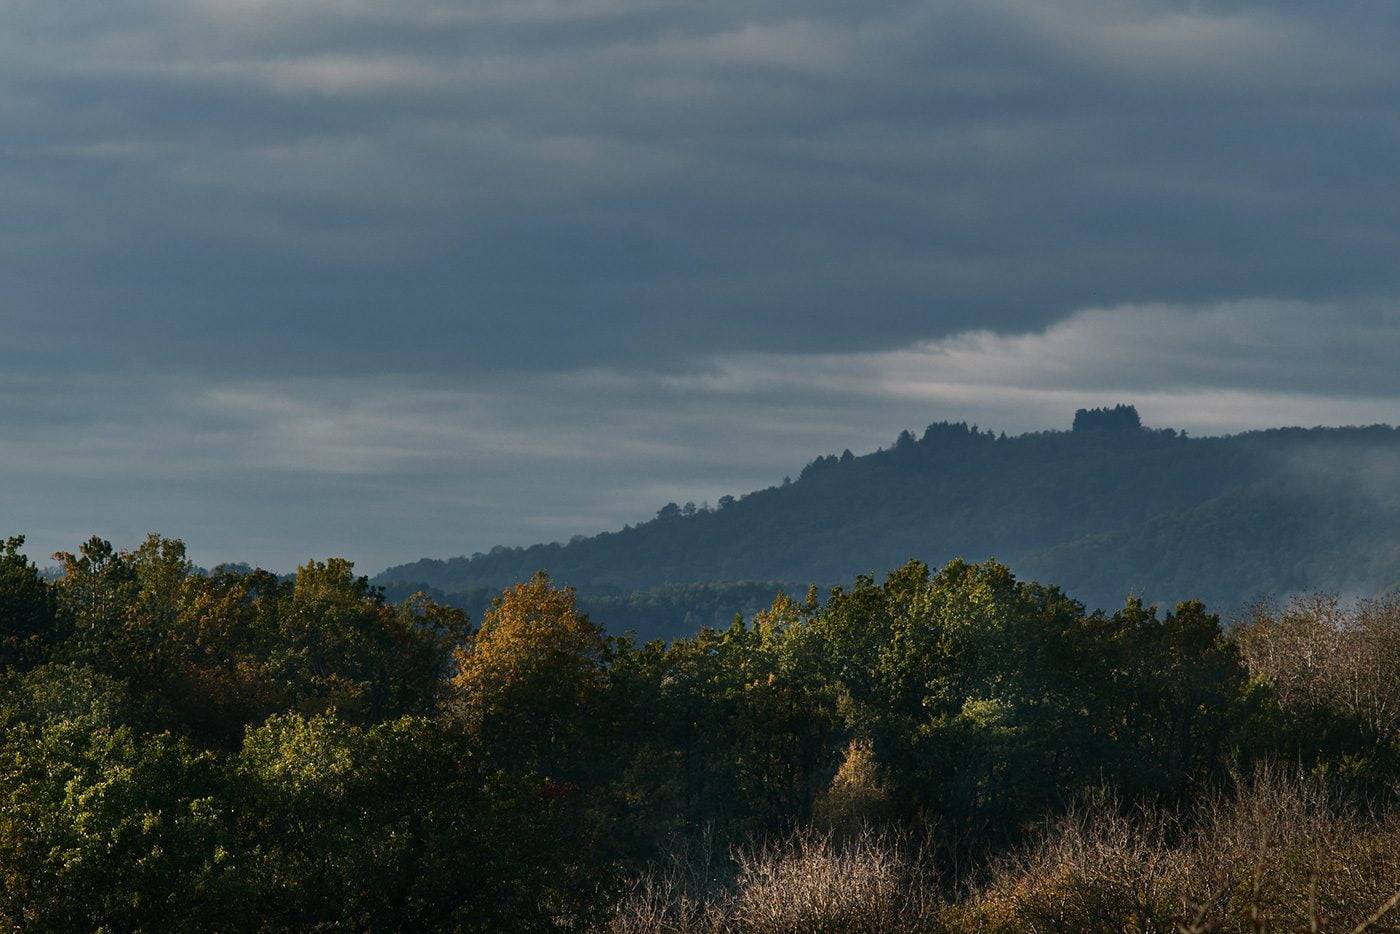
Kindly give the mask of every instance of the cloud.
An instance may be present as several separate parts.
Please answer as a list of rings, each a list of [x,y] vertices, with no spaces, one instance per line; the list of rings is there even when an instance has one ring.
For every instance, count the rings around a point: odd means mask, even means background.
[[[83,5],[21,0],[7,5],[0,56],[0,461],[11,478],[3,513],[48,550],[96,528],[126,539],[158,526],[187,536],[209,556],[287,561],[312,552],[349,551],[371,564],[589,531],[645,517],[661,500],[711,497],[775,481],[821,450],[872,447],[935,418],[971,419],[1012,431],[1062,424],[1076,405],[1132,399],[1150,420],[1205,432],[1287,422],[1391,420],[1400,217],[1397,187],[1400,17],[1378,3],[1328,7],[1289,0],[706,0],[152,0]]]
[[[1058,425],[1079,406],[1135,401],[1156,424],[1210,434],[1286,425],[1393,423],[1400,412],[1400,374],[1393,365],[1393,348],[1400,345],[1400,308],[1393,301],[1343,307],[1286,300],[1254,299],[1200,306],[1156,304],[1083,309],[1041,330],[1017,334],[971,331],[884,352],[803,355],[755,354],[717,357],[690,371],[669,376],[586,371],[574,377],[584,386],[666,391],[740,400],[791,398],[807,402],[864,400],[875,411],[906,411],[921,405],[930,418],[979,419],[995,428],[1020,431]]]
[[[12,4],[0,45],[0,115],[8,126],[0,176],[3,315],[37,337],[1,360],[8,368],[122,370],[155,361],[235,378],[294,369],[339,372],[661,365],[724,351],[886,349],[979,327],[1006,333],[1044,326],[1087,304],[1216,301],[1262,294],[1328,301],[1395,292],[1396,204],[1388,181],[1396,150],[1396,20],[1378,6],[1328,10],[1305,4],[1054,0],[705,3],[616,0],[578,2],[137,2],[101,8],[30,3]],[[45,331],[51,315],[62,314],[83,336]]]
[[[1200,306],[1154,305],[1083,309],[1044,329],[1009,335],[974,330],[877,353],[717,355],[668,372],[609,367],[447,379],[430,374],[223,380],[170,377],[128,381],[116,392],[103,380],[12,380],[1,386],[0,469],[12,480],[0,497],[0,510],[33,536],[36,555],[70,545],[93,529],[125,541],[154,528],[187,536],[199,560],[255,559],[283,568],[312,554],[347,553],[370,569],[425,555],[465,554],[497,544],[557,540],[644,520],[665,501],[708,500],[773,484],[819,453],[887,446],[899,431],[942,419],[974,421],[991,430],[1065,428],[1077,406],[1134,402],[1150,424],[1206,434],[1285,425],[1393,422],[1400,411],[1400,383],[1387,349],[1400,345],[1400,317],[1392,303],[1343,308],[1285,300],[1258,299]]]

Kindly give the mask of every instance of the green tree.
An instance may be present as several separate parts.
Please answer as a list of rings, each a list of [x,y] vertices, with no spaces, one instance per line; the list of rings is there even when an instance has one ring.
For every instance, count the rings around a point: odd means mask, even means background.
[[[25,540],[23,536],[13,536],[0,542],[0,668],[32,667],[46,658],[53,645],[61,636],[58,627],[56,599],[50,584],[41,577],[38,570],[20,550]]]
[[[60,611],[73,624],[62,654],[124,680],[154,702],[168,724],[203,741],[228,748],[238,745],[245,727],[283,710],[313,712],[335,708],[345,720],[368,722],[434,711],[453,648],[465,640],[468,630],[465,614],[416,596],[392,606],[342,559],[306,563],[290,583],[264,571],[199,574],[187,557],[182,542],[153,535],[132,551],[119,551],[97,538],[84,544],[77,555],[59,554],[65,572],[57,587]]]
[[[570,848],[562,834],[557,806],[539,782],[505,776],[486,764],[478,748],[459,732],[425,718],[407,717],[359,728],[326,712],[312,716],[278,715],[249,732],[234,764],[242,850],[241,885],[257,923],[290,929],[342,927],[353,929],[554,930],[588,921],[600,902],[597,861],[590,852]]]
[[[675,642],[660,661],[653,705],[660,719],[649,728],[667,744],[672,770],[668,787],[676,802],[672,810],[690,832],[710,824],[725,837],[778,828],[807,817],[816,795],[828,785],[840,760],[844,739],[834,685],[824,674],[816,646],[799,638],[812,607],[779,595],[768,610],[758,613],[750,625],[738,618],[727,630],[704,629],[694,638]]]
[[[141,930],[207,927],[231,901],[227,874],[232,853],[221,771],[215,758],[166,733],[145,733],[131,721],[133,708],[122,685],[89,669],[50,665],[5,677],[0,692],[0,925],[17,930]]]
[[[1189,783],[1222,766],[1236,750],[1253,707],[1245,670],[1235,645],[1225,637],[1218,617],[1208,613],[1200,602],[1184,602],[1160,619],[1156,610],[1134,597],[1111,618],[1098,614],[1085,620],[1076,630],[1078,668],[1089,677],[1097,699],[1093,709],[1094,725],[1105,770],[1127,794],[1180,795],[1186,792]]]
[[[991,561],[977,566],[953,561],[922,588],[912,590],[908,602],[899,602],[890,645],[881,658],[881,680],[893,693],[894,708],[908,732],[896,742],[895,768],[902,765],[937,792],[938,807],[956,832],[996,840],[1045,810],[1063,804],[1068,791],[1084,779],[1085,765],[1092,755],[1085,709],[1090,701],[1073,667],[1064,635],[1084,610],[1057,590],[1016,580],[1006,567]]]

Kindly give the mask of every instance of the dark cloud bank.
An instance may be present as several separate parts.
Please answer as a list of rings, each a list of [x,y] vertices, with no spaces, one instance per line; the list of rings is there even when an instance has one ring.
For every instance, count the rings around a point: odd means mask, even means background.
[[[0,513],[43,554],[95,531],[126,540],[155,527],[190,538],[198,559],[244,558],[281,566],[312,553],[348,553],[369,570],[402,559],[568,536],[643,518],[668,499],[699,500],[768,484],[819,451],[886,444],[902,426],[963,417],[1013,431],[1065,424],[1076,406],[1135,400],[1150,422],[1210,433],[1265,425],[1397,421],[1400,79],[1400,16],[1391,5],[1218,2],[772,2],[221,0],[77,4],[10,3],[0,26],[0,448]]]

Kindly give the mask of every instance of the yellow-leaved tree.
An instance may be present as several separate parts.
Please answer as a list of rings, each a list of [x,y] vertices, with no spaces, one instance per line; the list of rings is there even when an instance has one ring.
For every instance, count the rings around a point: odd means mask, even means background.
[[[588,725],[597,715],[607,689],[608,640],[603,630],[578,611],[574,589],[555,587],[544,572],[505,591],[488,612],[470,645],[456,652],[457,671],[452,681],[458,711],[465,727],[504,762],[518,768],[534,769],[548,777],[567,777],[585,755],[586,737],[598,733]]]

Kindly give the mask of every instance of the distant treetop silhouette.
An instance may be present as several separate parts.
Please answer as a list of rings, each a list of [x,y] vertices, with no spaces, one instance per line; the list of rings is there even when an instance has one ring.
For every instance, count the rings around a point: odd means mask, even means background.
[[[1110,408],[1077,409],[1073,423],[1073,431],[1078,432],[1085,431],[1123,433],[1139,431],[1143,427],[1138,413],[1134,405],[1120,404]]]

